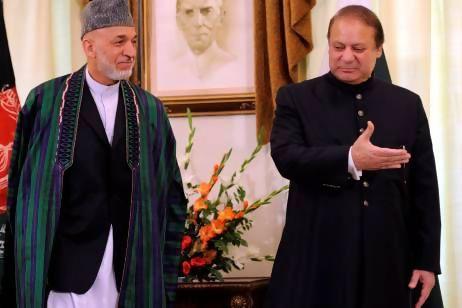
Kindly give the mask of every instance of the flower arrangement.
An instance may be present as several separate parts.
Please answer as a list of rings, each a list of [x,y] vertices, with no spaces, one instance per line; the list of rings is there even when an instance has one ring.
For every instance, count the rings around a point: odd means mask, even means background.
[[[194,184],[191,179],[186,179],[185,183],[187,196],[189,201],[184,233],[181,244],[180,276],[184,277],[185,281],[206,281],[223,280],[221,272],[228,273],[234,268],[239,270],[243,268],[228,254],[230,246],[247,246],[247,242],[242,237],[244,233],[252,227],[252,220],[247,216],[262,206],[268,204],[275,196],[288,189],[288,185],[273,191],[266,196],[251,203],[246,198],[246,190],[237,182],[241,175],[255,158],[262,148],[261,136],[257,145],[250,155],[232,175],[228,180],[220,175],[232,153],[232,149],[225,153],[219,163],[214,165],[212,174],[208,181]],[[191,153],[195,132],[190,111],[188,110],[189,137],[185,152],[185,157],[181,163],[181,166],[186,173],[190,165]],[[270,255],[260,258],[250,258],[254,261],[275,260]],[[211,190],[218,186],[218,191],[212,199]]]

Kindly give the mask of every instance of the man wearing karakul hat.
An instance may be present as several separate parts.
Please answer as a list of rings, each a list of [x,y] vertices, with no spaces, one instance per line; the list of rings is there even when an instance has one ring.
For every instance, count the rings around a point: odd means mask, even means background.
[[[19,116],[9,177],[9,196],[8,203],[11,231],[8,235],[7,268],[3,288],[6,292],[0,302],[23,307],[160,307],[171,306],[176,288],[179,248],[184,222],[186,204],[175,154],[175,140],[168,120],[160,101],[149,93],[128,81],[133,68],[136,51],[136,33],[126,0],[93,0],[82,11],[82,44],[88,64],[72,74],[48,81],[32,90]]]

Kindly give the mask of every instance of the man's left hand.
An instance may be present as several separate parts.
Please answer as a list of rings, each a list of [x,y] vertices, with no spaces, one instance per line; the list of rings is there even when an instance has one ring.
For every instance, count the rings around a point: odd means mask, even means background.
[[[429,296],[431,291],[435,284],[435,273],[423,270],[413,270],[412,276],[408,285],[412,290],[416,287],[418,282],[422,282],[422,287],[420,296],[417,303],[416,302],[415,308],[421,308]]]

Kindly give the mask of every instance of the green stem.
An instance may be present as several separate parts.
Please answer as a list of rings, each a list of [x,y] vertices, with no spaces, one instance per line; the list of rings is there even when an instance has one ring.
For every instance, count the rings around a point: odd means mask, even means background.
[[[192,120],[192,115],[191,111],[188,107],[187,109],[187,113],[188,123],[189,129],[188,142],[185,148],[185,154],[188,158],[184,163],[184,170],[185,170],[189,167],[190,161],[191,158],[189,154],[190,154],[194,143],[193,141],[196,129],[193,125]]]
[[[268,204],[269,204],[272,199],[279,194],[289,188],[289,185],[285,185],[285,186],[273,191],[265,197],[257,200],[247,208],[245,212],[248,213],[255,211],[257,209],[263,205]]]

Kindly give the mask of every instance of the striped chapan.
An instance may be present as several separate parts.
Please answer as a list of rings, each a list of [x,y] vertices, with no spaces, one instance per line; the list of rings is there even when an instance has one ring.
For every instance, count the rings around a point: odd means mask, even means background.
[[[74,147],[83,88],[85,67],[73,74],[48,81],[32,90],[19,116],[13,149],[9,180],[8,208],[14,240],[16,291],[17,307],[45,307],[47,272],[60,211],[63,175],[73,162]],[[126,127],[127,163],[132,171],[132,191],[127,252],[118,303],[118,307],[166,307],[173,303],[177,281],[180,242],[184,224],[186,203],[175,153],[175,140],[167,117],[160,101],[139,87],[127,81],[121,81],[125,109]]]

